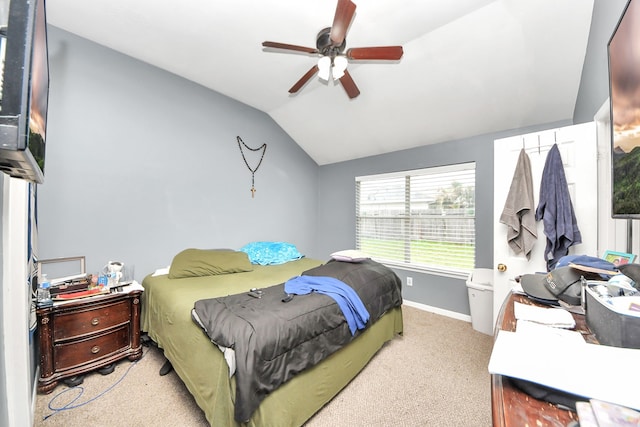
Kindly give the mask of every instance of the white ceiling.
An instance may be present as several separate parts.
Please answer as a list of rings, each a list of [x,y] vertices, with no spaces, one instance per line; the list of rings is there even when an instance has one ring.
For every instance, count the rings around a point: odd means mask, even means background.
[[[320,165],[514,128],[572,119],[590,28],[593,0],[355,0],[357,10],[347,36],[347,47],[403,45],[405,54],[399,62],[350,63],[348,69],[362,95],[350,101],[341,86],[313,79],[295,96],[287,91],[318,59],[310,55],[262,49],[264,40],[314,47],[317,31],[331,25],[338,0],[47,0],[48,23],[193,81],[267,113]]]

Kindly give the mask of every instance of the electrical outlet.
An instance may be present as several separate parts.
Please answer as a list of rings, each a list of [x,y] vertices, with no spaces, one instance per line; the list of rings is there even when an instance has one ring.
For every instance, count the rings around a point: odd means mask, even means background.
[[[411,277],[407,277],[406,280],[406,285],[409,286],[413,286],[413,278]]]

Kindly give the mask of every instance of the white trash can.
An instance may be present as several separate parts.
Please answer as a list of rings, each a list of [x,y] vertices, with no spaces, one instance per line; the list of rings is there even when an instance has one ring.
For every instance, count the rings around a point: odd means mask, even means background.
[[[466,282],[468,289],[468,293],[472,325],[475,330],[489,335],[493,335],[493,269],[477,268],[470,274]]]

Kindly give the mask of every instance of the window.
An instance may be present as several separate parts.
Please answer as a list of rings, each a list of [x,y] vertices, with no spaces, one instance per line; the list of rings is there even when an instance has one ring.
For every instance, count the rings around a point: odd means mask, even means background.
[[[380,262],[387,264],[447,274],[465,276],[474,268],[475,258],[475,163],[462,164],[394,173],[356,177],[356,247]]]

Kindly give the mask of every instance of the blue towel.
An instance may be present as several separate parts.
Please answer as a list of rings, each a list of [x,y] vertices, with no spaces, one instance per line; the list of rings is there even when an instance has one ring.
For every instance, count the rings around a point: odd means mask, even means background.
[[[332,277],[320,276],[310,276],[302,275],[293,278],[287,281],[284,286],[285,292],[290,294],[303,295],[315,292],[327,295],[334,299],[342,311],[345,317],[352,335],[354,335],[357,329],[364,329],[369,318],[369,313],[358,295],[350,286],[343,282]]]
[[[539,202],[536,212],[536,221],[543,220],[544,232],[547,238],[546,247],[544,253],[548,271],[552,271],[560,258],[568,254],[569,247],[582,242],[570,196],[566,179],[562,159],[557,144],[554,144],[547,156],[541,181]]]

